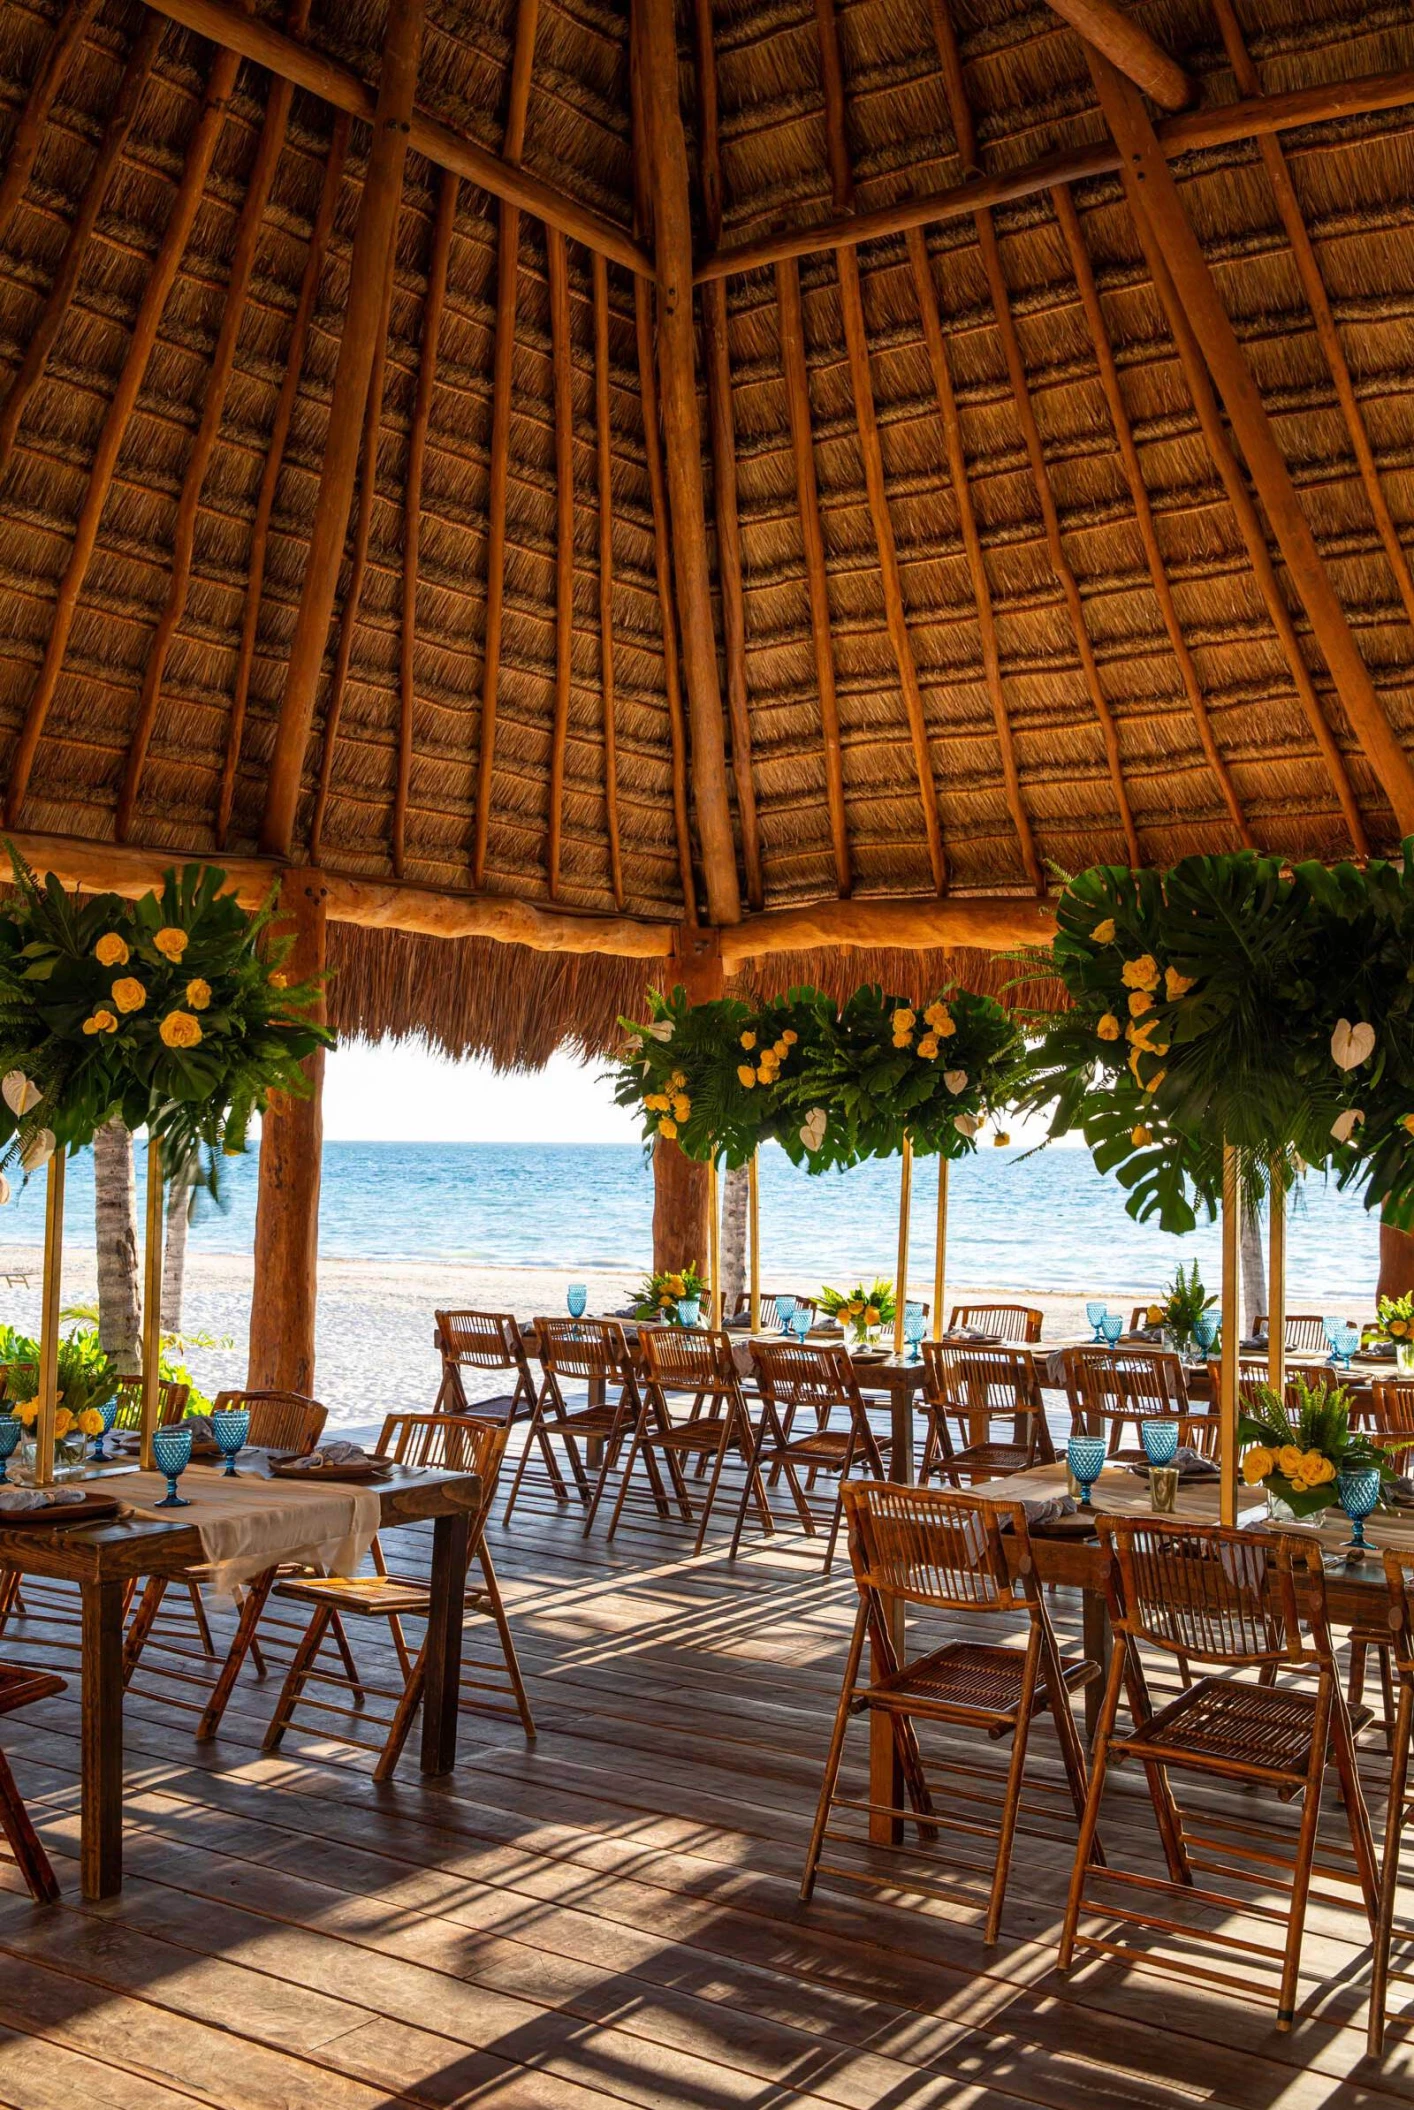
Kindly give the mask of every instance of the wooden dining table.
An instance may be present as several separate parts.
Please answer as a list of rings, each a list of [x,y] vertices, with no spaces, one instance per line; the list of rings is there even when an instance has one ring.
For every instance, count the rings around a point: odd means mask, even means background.
[[[186,1511],[167,1521],[132,1515],[101,1523],[0,1528],[0,1565],[27,1575],[75,1583],[81,1596],[81,1889],[85,1899],[103,1899],[121,1891],[123,1862],[123,1606],[129,1581],[156,1575],[183,1581],[198,1579],[206,1562],[200,1532]],[[381,1530],[416,1521],[433,1521],[431,1608],[421,1742],[421,1770],[428,1778],[447,1775],[456,1761],[465,1581],[468,1564],[470,1521],[482,1498],[479,1475],[392,1466],[378,1484]],[[123,1474],[109,1472],[91,1482],[91,1491],[122,1497]],[[279,1500],[279,1483],[271,1481],[272,1500]]]

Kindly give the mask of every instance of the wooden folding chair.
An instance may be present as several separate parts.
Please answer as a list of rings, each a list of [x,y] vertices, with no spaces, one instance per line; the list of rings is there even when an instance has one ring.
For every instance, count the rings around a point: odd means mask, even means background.
[[[645,1411],[636,1424],[607,1536],[612,1537],[620,1519],[636,1459],[643,1457],[660,1514],[668,1513],[656,1460],[666,1467],[681,1510],[689,1522],[693,1514],[682,1464],[690,1458],[711,1469],[700,1513],[693,1555],[701,1553],[727,1454],[735,1450],[747,1471],[766,1533],[775,1528],[759,1473],[753,1476],[751,1462],[755,1436],[733,1357],[730,1336],[724,1331],[651,1325],[640,1328],[638,1345],[644,1371]],[[687,1419],[673,1420],[670,1397],[685,1394],[692,1400]]]
[[[1330,1345],[1326,1335],[1324,1316],[1319,1314],[1295,1314],[1287,1313],[1284,1322],[1284,1346],[1287,1353],[1305,1353],[1314,1352],[1329,1355]],[[1253,1332],[1259,1336],[1266,1337],[1269,1330],[1269,1316],[1265,1313],[1256,1315]]]
[[[1021,1799],[1031,1723],[1046,1708],[1052,1713],[1077,1822],[1086,1807],[1086,1771],[1069,1694],[1102,1673],[1092,1661],[1063,1663],[1034,1572],[1024,1508],[953,1489],[928,1489],[854,1482],[843,1489],[849,1548],[859,1600],[801,1887],[801,1899],[809,1901],[818,1872],[871,1883],[885,1879],[820,1859],[825,1843],[865,1844],[829,1823],[835,1806],[893,1819],[900,1841],[911,1822],[921,1847],[934,1843],[953,1801],[940,1812],[930,1792],[915,1722],[926,1719],[1013,1743],[996,1831],[980,1816],[987,1799],[974,1787],[959,1821],[963,1833],[996,1838],[984,1935],[988,1945],[997,1938]],[[847,1725],[858,1714],[888,1718],[909,1807],[896,1809],[836,1796]],[[959,1638],[902,1663],[894,1643],[895,1611],[907,1605],[969,1616],[1025,1615],[1029,1625],[1024,1647]],[[1014,1536],[1016,1559],[1009,1571],[1003,1526]],[[872,1673],[860,1677],[865,1641],[872,1645]],[[928,1894],[967,1897],[928,1881]],[[890,1886],[908,1887],[907,1874],[887,1877]]]
[[[276,1586],[279,1597],[312,1607],[310,1618],[285,1680],[263,1744],[265,1752],[276,1750],[300,1713],[319,1717],[319,1727],[342,1743],[377,1753],[373,1778],[383,1782],[392,1776],[416,1717],[425,1689],[427,1635],[415,1652],[407,1644],[404,1621],[430,1619],[433,1598],[428,1578],[390,1573],[377,1540],[373,1576],[284,1579]],[[460,1705],[467,1711],[519,1718],[528,1740],[535,1739],[535,1727],[484,1533],[509,1432],[508,1424],[445,1414],[388,1416],[377,1446],[379,1454],[412,1465],[480,1474],[483,1494],[469,1525],[470,1561],[481,1565],[482,1585],[467,1585],[463,1628],[485,1616],[495,1621],[507,1683],[496,1683],[489,1664],[463,1664],[463,1681],[472,1692],[500,1694],[501,1700],[462,1698]],[[384,1619],[403,1680],[398,1688],[377,1684],[322,1655],[339,1618]],[[379,1727],[387,1732],[380,1743],[327,1728],[327,1717],[357,1715],[359,1727]],[[353,1703],[316,1697],[310,1686],[347,1693]],[[370,1697],[394,1703],[391,1716],[366,1710]]]
[[[1021,1471],[1037,1464],[1053,1462],[1055,1457],[1034,1359],[1017,1347],[966,1346],[926,1340],[922,1345],[925,1380],[921,1403],[929,1425],[918,1477],[922,1483],[934,1475],[956,1487]],[[1010,1424],[1005,1436],[994,1440],[990,1425],[996,1417]],[[958,1442],[955,1448],[950,1422],[958,1424]]]
[[[143,1394],[143,1380],[141,1374],[121,1376],[118,1380],[117,1409],[113,1424],[113,1431],[129,1431],[140,1429]],[[190,1391],[188,1383],[158,1378],[157,1387],[157,1420],[159,1426],[167,1426],[180,1421],[185,1417]]]
[[[1065,1349],[1061,1360],[1074,1433],[1107,1434],[1107,1456],[1126,1462],[1141,1462],[1146,1457],[1138,1440],[1128,1451],[1122,1448],[1125,1428],[1132,1424],[1137,1440],[1141,1421],[1150,1417],[1182,1420],[1191,1413],[1181,1360],[1173,1352],[1135,1348],[1116,1350],[1086,1346]]]
[[[12,1856],[34,1901],[53,1904],[61,1893],[51,1863],[37,1835],[5,1754],[0,1750],[0,1824]],[[67,1680],[51,1673],[11,1664],[0,1664],[0,1716],[5,1716],[28,1704],[67,1690]]]
[[[811,1489],[819,1472],[837,1477],[838,1486],[829,1517],[824,1567],[827,1574],[832,1564],[841,1517],[844,1482],[858,1465],[872,1478],[885,1478],[883,1462],[847,1352],[841,1346],[804,1344],[783,1340],[752,1340],[751,1351],[762,1401],[750,1471],[742,1491],[731,1547],[731,1558],[736,1556],[754,1488],[765,1467],[784,1476],[802,1527],[809,1536],[817,1536],[816,1520],[800,1478],[804,1474]],[[814,1417],[815,1427],[800,1437],[793,1433],[796,1416],[802,1411]],[[831,1427],[832,1418],[841,1411],[846,1418],[844,1428]]]
[[[1390,1967],[1403,1833],[1414,1811],[1408,1788],[1411,1731],[1414,1727],[1414,1604],[1410,1601],[1414,1565],[1409,1556],[1387,1548],[1382,1556],[1388,1593],[1388,1652],[1393,1658],[1398,1684],[1398,1702],[1394,1713],[1385,1836],[1374,1934],[1368,2028],[1368,2051],[1373,2058],[1382,2054],[1388,2017],[1388,1997],[1391,1978],[1406,1985],[1414,1982],[1414,1971]]]
[[[1277,2028],[1287,2029],[1294,2019],[1303,1933],[1326,1768],[1337,1768],[1359,1889],[1373,1928],[1378,1883],[1371,1826],[1356,1770],[1354,1732],[1370,1718],[1363,1709],[1352,1718],[1341,1689],[1328,1623],[1321,1546],[1315,1541],[1245,1529],[1101,1514],[1097,1520],[1102,1547],[1109,1557],[1107,1587],[1114,1648],[1092,1752],[1090,1787],[1069,1892],[1058,1961],[1069,1970],[1077,1947],[1142,1964],[1145,1952],[1119,1941],[1113,1921],[1180,1944],[1206,1942],[1235,1957],[1237,1976],[1197,1965],[1187,1952],[1163,1951],[1154,1959],[1163,1969],[1185,1968],[1250,1998],[1258,1990],[1257,1965],[1278,1965]],[[1240,1844],[1202,1833],[1179,1807],[1169,1780],[1175,1771],[1268,1788],[1284,1800],[1304,1796],[1294,1855],[1251,1845],[1249,1825]],[[1092,1867],[1089,1856],[1109,1765],[1130,1761],[1144,1767],[1169,1879]],[[1282,1947],[1160,1916],[1161,1894],[1286,1925]],[[1156,1713],[1150,1698],[1140,1647],[1212,1668]],[[1284,1913],[1216,1888],[1214,1876],[1289,1892]],[[1304,1673],[1315,1687],[1246,1680],[1233,1672]],[[1106,1922],[1102,1937],[1080,1932],[1080,1915],[1087,1907]],[[1132,1726],[1120,1735],[1115,1723],[1122,1692],[1127,1693]],[[1105,1885],[1103,1901],[1086,1896],[1090,1884]],[[1125,1885],[1138,1895],[1132,1908],[1123,1901]]]
[[[953,1307],[949,1322],[949,1332],[965,1328],[996,1334],[1002,1341],[1034,1344],[1041,1340],[1044,1315],[1041,1310],[1019,1305],[998,1304],[994,1305],[961,1305]]]
[[[551,1448],[552,1440],[562,1444],[577,1492],[587,1507],[585,1533],[591,1528],[621,1444],[633,1434],[644,1414],[643,1399],[622,1323],[615,1320],[540,1317],[532,1322],[543,1376],[502,1521],[509,1524],[533,1446],[538,1445],[544,1457],[556,1500],[568,1500],[567,1487]],[[571,1411],[563,1391],[566,1379],[589,1386],[589,1405]],[[599,1443],[602,1452],[592,1488],[579,1445]]]
[[[437,1310],[435,1314],[434,1344],[441,1359],[442,1375],[433,1410],[513,1423],[534,1413],[536,1385],[518,1322],[513,1315],[475,1310]],[[467,1399],[462,1372],[467,1369],[493,1370],[516,1373],[512,1391],[473,1401]]]

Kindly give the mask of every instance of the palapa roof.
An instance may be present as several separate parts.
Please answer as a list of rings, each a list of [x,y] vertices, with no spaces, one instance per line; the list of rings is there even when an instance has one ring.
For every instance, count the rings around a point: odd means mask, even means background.
[[[744,913],[838,898],[1037,895],[1059,871],[1239,846],[1330,858],[1392,846],[1412,816],[1371,714],[1404,746],[1414,732],[1414,332],[1414,19],[1405,0],[1150,0],[1126,12],[1188,76],[1187,112],[1143,103],[1312,535],[1328,605],[1301,570],[1171,242],[1165,288],[1109,140],[1113,121],[1076,28],[1033,0],[697,0],[676,19],[697,300],[696,419],[646,417],[643,361],[666,297],[665,137],[635,91],[629,0],[428,0],[363,444],[286,852],[337,873],[672,923],[710,914],[701,803],[711,759],[689,600],[693,540],[664,493],[687,444],[698,452],[716,656],[710,668]],[[201,856],[270,850],[267,795],[320,497],[386,29],[402,0],[258,0],[251,11],[217,0],[9,0],[0,14],[0,732],[10,829]],[[564,1033],[599,1047],[655,970],[650,960],[518,954],[513,1004],[505,948],[339,926],[343,1022],[537,1058]],[[189,25],[305,49],[323,93]],[[569,235],[498,198],[519,163]],[[1286,97],[1289,128],[1225,127],[1211,113]],[[1332,657],[1331,606],[1370,677],[1368,697]],[[1348,113],[1290,126],[1342,82],[1365,83]],[[864,949],[837,971],[857,983],[877,960]]]

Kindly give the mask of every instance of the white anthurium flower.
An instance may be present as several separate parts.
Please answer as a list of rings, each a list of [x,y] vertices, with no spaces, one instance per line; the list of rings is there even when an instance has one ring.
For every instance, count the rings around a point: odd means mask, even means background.
[[[813,1154],[819,1150],[824,1139],[827,1127],[827,1114],[825,1109],[817,1107],[809,1112],[799,1132],[800,1139],[808,1151]]]
[[[954,1117],[954,1126],[960,1133],[969,1138],[975,1136],[980,1130],[983,1124],[981,1117],[976,1115],[964,1113]]]
[[[654,1022],[645,1029],[649,1035],[660,1043],[665,1043],[672,1039],[675,1030],[674,1021],[670,1019],[665,1019]]]
[[[969,1081],[968,1074],[964,1069],[948,1069],[943,1074],[943,1080],[948,1091],[954,1095],[960,1094],[966,1087]]]
[[[1361,1109],[1347,1109],[1340,1114],[1332,1124],[1330,1133],[1338,1143],[1345,1144],[1350,1141],[1357,1126],[1364,1124],[1365,1116]]]
[[[8,1072],[0,1082],[0,1092],[9,1108],[17,1117],[21,1117],[37,1106],[43,1095],[37,1086],[19,1069]]]
[[[1376,1043],[1376,1033],[1372,1025],[1363,1021],[1353,1025],[1343,1017],[1337,1023],[1331,1036],[1331,1054],[1337,1066],[1348,1071],[1360,1065],[1373,1053]]]
[[[27,1175],[42,1168],[52,1156],[55,1149],[56,1139],[53,1131],[46,1128],[35,1131],[21,1148],[20,1162]]]

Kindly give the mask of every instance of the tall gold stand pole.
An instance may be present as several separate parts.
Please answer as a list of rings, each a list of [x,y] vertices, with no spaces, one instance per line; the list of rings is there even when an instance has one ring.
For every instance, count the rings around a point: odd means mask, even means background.
[[[1240,1329],[1239,1302],[1239,1262],[1240,1203],[1237,1149],[1225,1142],[1223,1148],[1222,1212],[1221,1349],[1219,1412],[1220,1518],[1224,1526],[1237,1524],[1238,1439],[1238,1364]]]
[[[907,1292],[912,1176],[912,1140],[905,1132],[902,1144],[897,1268],[895,1290],[894,1353],[896,1359],[902,1359],[905,1343],[905,1303]]]
[[[142,1392],[140,1461],[144,1470],[153,1470],[152,1436],[157,1425],[160,1364],[164,1181],[161,1143],[149,1132],[148,1141],[144,1269],[144,1297],[142,1343]]]
[[[54,1478],[55,1425],[58,1407],[58,1359],[62,1266],[62,1248],[66,1154],[62,1145],[56,1145],[47,1167],[39,1372],[39,1408],[36,1427],[35,1485],[51,1485]]]
[[[1283,1156],[1277,1154],[1270,1162],[1268,1284],[1268,1325],[1269,1331],[1268,1368],[1269,1384],[1279,1399],[1284,1397],[1286,1286],[1286,1164]]]
[[[720,1328],[722,1323],[722,1299],[720,1285],[720,1211],[719,1188],[716,1155],[714,1151],[708,1162],[709,1253],[708,1264],[711,1327],[715,1330]]]
[[[935,1246],[932,1337],[936,1340],[942,1339],[946,1326],[945,1299],[949,1171],[950,1161],[940,1154],[938,1162],[938,1189]]]
[[[748,1171],[748,1230],[750,1257],[750,1328],[753,1335],[759,1333],[761,1325],[760,1228],[759,1187],[759,1152],[753,1152]]]

